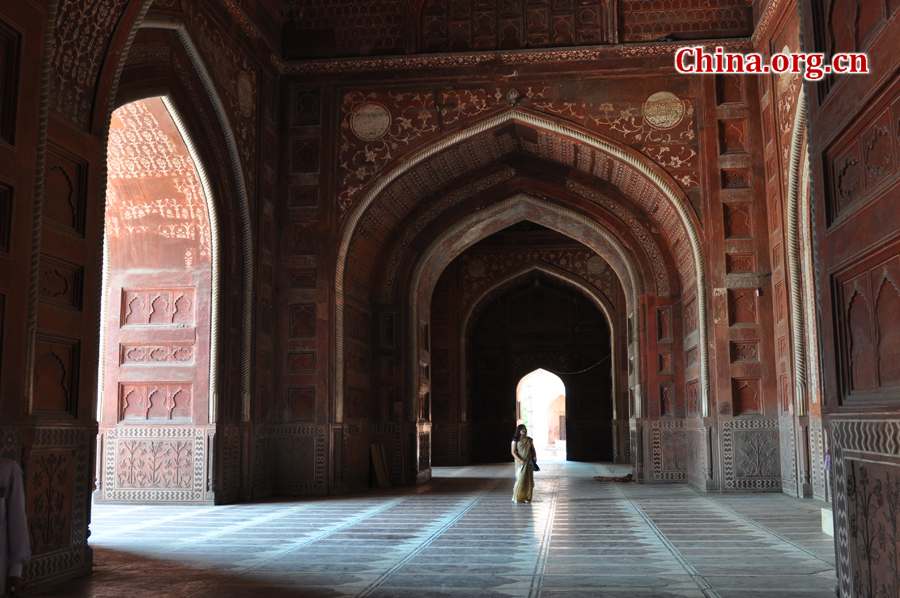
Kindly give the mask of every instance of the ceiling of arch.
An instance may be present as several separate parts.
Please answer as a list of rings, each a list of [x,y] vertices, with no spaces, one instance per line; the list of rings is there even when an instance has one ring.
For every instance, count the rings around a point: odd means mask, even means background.
[[[284,58],[293,59],[522,49],[561,48],[624,42],[647,42],[664,38],[681,40],[749,37],[754,25],[754,0],[673,0],[666,2],[643,0],[283,0],[264,0],[270,12],[283,22],[282,43]]]
[[[406,251],[427,226],[449,210],[516,176],[515,168],[501,161],[515,156],[532,156],[547,164],[556,165],[556,185],[567,185],[569,192],[580,196],[614,216],[633,236],[632,245],[639,245],[652,269],[658,295],[667,297],[671,292],[668,269],[658,242],[637,216],[649,217],[671,247],[684,284],[690,284],[694,277],[694,266],[687,234],[674,208],[658,189],[633,167],[591,148],[546,131],[536,130],[517,123],[463,141],[424,161],[389,184],[359,221],[350,249],[346,270],[348,291],[356,297],[369,297],[375,265],[384,246],[391,240],[396,240],[394,247],[382,262],[385,268],[384,283],[377,300],[388,302],[395,297],[394,285]],[[567,180],[572,172],[580,172],[597,182],[605,183],[631,201],[625,202],[586,184]],[[442,190],[493,164],[499,164],[496,169],[477,179],[442,194]],[[414,219],[401,225],[420,204],[427,205]],[[530,167],[520,172],[520,176],[543,176]]]
[[[623,290],[615,272],[604,259],[580,242],[555,231],[534,225],[528,221],[523,221],[474,244],[457,257],[459,287],[457,300],[460,305],[467,306],[483,289],[516,272],[539,267],[543,270],[565,271],[594,287],[611,305],[615,305],[619,296],[624,304]],[[515,230],[518,228],[542,228],[539,232]]]

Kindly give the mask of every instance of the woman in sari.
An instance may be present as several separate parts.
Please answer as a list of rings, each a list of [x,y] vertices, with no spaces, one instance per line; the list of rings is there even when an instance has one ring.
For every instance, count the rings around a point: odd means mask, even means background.
[[[533,441],[527,434],[527,427],[521,423],[516,429],[510,450],[516,462],[516,479],[512,501],[519,503],[531,503],[532,495],[534,486],[532,462],[536,457]]]

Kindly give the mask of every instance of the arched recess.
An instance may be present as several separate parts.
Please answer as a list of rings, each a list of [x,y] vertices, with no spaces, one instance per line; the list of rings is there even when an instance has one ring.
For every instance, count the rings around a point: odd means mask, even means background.
[[[708,396],[709,380],[706,278],[702,253],[699,223],[687,199],[674,182],[662,170],[632,149],[562,121],[553,120],[543,115],[519,108],[513,108],[448,136],[406,156],[371,185],[356,207],[349,213],[344,227],[336,261],[335,284],[336,311],[335,316],[335,356],[337,365],[344,363],[345,321],[345,293],[347,289],[347,268],[353,242],[363,218],[393,182],[433,157],[458,147],[483,134],[497,131],[506,124],[522,125],[535,130],[540,135],[585,147],[604,163],[602,180],[618,188],[651,218],[656,220],[664,234],[672,237],[671,245],[676,255],[682,277],[695,282],[700,315],[698,319],[703,416],[708,415]],[[335,417],[340,422],[343,417],[345,373],[338,365],[335,382]]]
[[[415,267],[409,293],[408,347],[409,353],[408,397],[417,397],[419,388],[427,387],[429,380],[422,380],[419,366],[422,319],[419,306],[429,305],[434,286],[441,272],[463,251],[478,241],[514,223],[527,220],[569,236],[575,232],[579,240],[609,262],[625,289],[627,311],[632,314],[640,303],[641,289],[635,264],[627,249],[606,230],[594,221],[580,214],[547,201],[524,194],[517,195],[463,219],[440,235],[422,254]],[[615,338],[616,329],[611,307],[584,283],[565,273],[548,269],[558,279],[577,288],[594,302],[604,314],[610,327],[611,338]],[[634,318],[635,327],[632,346],[635,385],[639,391],[641,377],[640,362],[641,352],[639,318]],[[415,417],[419,410],[418,405],[407,405],[411,416]],[[635,401],[633,417],[641,417],[639,401]],[[462,331],[466,330],[471,311],[464,316]],[[535,268],[529,268],[519,274],[524,275]]]
[[[186,143],[195,164],[206,164],[204,187],[209,203],[210,219],[218,219],[220,232],[211,239],[213,257],[220,262],[213,271],[212,287],[216,297],[214,304],[213,330],[210,347],[212,368],[216,368],[226,342],[240,347],[240,380],[221,367],[210,372],[209,423],[203,430],[196,424],[189,432],[175,431],[190,436],[188,446],[192,444],[194,485],[167,494],[155,488],[114,490],[108,471],[104,473],[102,492],[111,491],[113,495],[100,499],[118,502],[167,502],[196,503],[227,502],[237,499],[236,485],[229,488],[217,483],[217,473],[226,468],[237,470],[240,464],[228,462],[230,452],[217,449],[219,425],[236,423],[249,418],[249,408],[251,313],[253,250],[247,193],[242,162],[237,152],[235,137],[222,102],[197,49],[182,23],[144,21],[141,31],[156,29],[172,51],[173,60],[158,63],[160,68],[152,71],[136,68],[123,68],[111,109],[130,101],[151,95],[170,95],[170,110]],[[110,451],[118,440],[130,440],[122,431],[101,426],[103,461],[110,462]],[[236,293],[239,286],[244,296],[226,309],[225,293]],[[223,388],[241,389],[240,398],[236,392],[225,395],[219,389],[230,381],[231,385]],[[226,311],[233,319],[222,318]],[[226,433],[221,442],[230,442]],[[171,109],[174,102],[178,102],[178,109]]]
[[[253,281],[254,250],[248,196],[243,167],[239,153],[234,133],[222,100],[199,51],[184,22],[158,19],[143,19],[138,26],[142,29],[157,29],[173,31],[181,44],[214,110],[226,147],[231,169],[231,175],[236,193],[241,225],[242,285],[241,318],[241,413],[243,421],[250,421],[251,360]],[[126,56],[122,55],[119,71],[124,67]]]
[[[618,417],[618,403],[619,381],[617,377],[618,360],[616,346],[619,330],[614,308],[606,297],[595,287],[586,281],[570,273],[551,265],[540,263],[533,263],[510,273],[489,285],[473,298],[460,321],[459,336],[459,382],[460,412],[465,412],[468,404],[467,373],[467,361],[468,340],[472,333],[473,315],[478,313],[485,303],[492,300],[497,292],[516,281],[525,279],[537,273],[562,283],[580,293],[596,306],[603,315],[610,330],[610,348],[612,377],[613,415],[615,421]]]

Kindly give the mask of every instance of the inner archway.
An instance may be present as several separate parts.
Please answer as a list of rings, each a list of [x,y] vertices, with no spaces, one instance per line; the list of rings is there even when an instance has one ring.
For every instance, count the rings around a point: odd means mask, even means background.
[[[541,460],[566,460],[566,394],[565,385],[559,377],[544,369],[539,368],[521,378],[516,388],[516,402],[517,424],[524,424],[528,429]]]
[[[151,97],[127,103],[113,112],[109,133],[105,249],[104,301],[101,333],[102,353],[99,409],[105,452],[102,490],[97,500],[156,502],[211,502],[213,493],[202,485],[208,466],[204,458],[207,426],[215,420],[211,402],[216,392],[217,287],[213,282],[219,267],[213,244],[215,219],[210,208],[211,191],[202,164],[195,160],[190,140],[171,101],[163,97]],[[124,426],[141,426],[152,439],[130,438]]]

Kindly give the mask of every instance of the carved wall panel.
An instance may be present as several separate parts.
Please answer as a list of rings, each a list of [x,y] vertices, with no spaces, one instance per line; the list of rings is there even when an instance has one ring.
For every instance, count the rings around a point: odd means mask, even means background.
[[[851,400],[853,395],[874,396],[900,384],[900,345],[892,332],[900,322],[900,259],[897,255],[900,245],[894,243],[866,260],[848,267],[834,276],[834,284],[837,295],[836,306],[840,306],[840,360],[845,402]]]
[[[879,96],[868,109],[860,113],[856,119],[836,141],[829,146],[826,157],[829,180],[827,184],[827,217],[829,226],[834,224],[844,213],[876,196],[880,190],[895,183],[898,177],[900,142],[898,126],[900,122],[900,88],[895,84]]]
[[[316,352],[289,352],[287,356],[288,363],[287,368],[290,372],[316,372]]]
[[[726,273],[731,274],[747,274],[756,272],[757,268],[756,263],[756,256],[752,253],[728,253],[726,256]]]
[[[289,307],[289,336],[294,337],[314,337],[316,334],[316,304],[292,304],[287,307]]]
[[[685,430],[685,422],[681,420],[668,420],[651,422],[651,439],[652,481],[679,482],[686,480],[689,456],[688,435]]]
[[[325,428],[321,426],[303,426],[275,425],[260,428],[257,435],[255,457],[255,466],[260,472],[259,485],[272,485],[272,492],[277,495],[324,494],[326,490],[326,453]]]
[[[26,508],[29,532],[33,554],[38,555],[58,551],[67,547],[71,539],[75,473],[75,456],[72,448],[57,448],[53,449],[34,450],[29,456],[26,495]]]
[[[293,87],[290,92],[290,103],[289,105],[290,117],[291,126],[318,125],[320,121],[320,89],[317,87]]]
[[[864,596],[877,596],[882,589],[889,595],[898,588],[898,571],[896,567],[898,551],[898,516],[900,453],[896,440],[900,431],[900,422],[896,419],[865,419],[852,417],[831,419],[832,475],[834,483],[835,541],[839,558],[837,564],[841,597]]]
[[[733,419],[722,422],[722,441],[725,476],[724,491],[769,491],[781,489],[781,479],[778,425],[777,420],[761,419]]]
[[[757,324],[759,320],[757,301],[757,293],[756,289],[728,289],[728,298],[729,322],[731,326],[743,324]]]
[[[161,384],[157,383],[144,384],[124,383],[119,385],[119,421],[141,420],[162,422],[177,421],[188,422],[192,420],[193,412],[193,389],[190,383]]]
[[[752,215],[751,207],[747,204],[724,204],[725,224],[725,236],[730,239],[749,238],[753,237]]]
[[[212,496],[207,483],[207,452],[212,432],[202,428],[182,427],[161,428],[157,427],[118,427],[106,429],[103,440],[105,462],[102,495],[105,500],[120,502],[202,502],[211,500]]]
[[[716,80],[717,100],[720,105],[727,104],[742,104],[746,103],[743,79],[741,75],[735,74],[721,74],[716,76]]]
[[[84,265],[56,256],[42,254],[39,275],[39,295],[41,299],[58,306],[63,306],[80,311],[82,307],[83,284],[84,278]]]
[[[315,402],[315,388],[290,387],[286,389],[287,397],[287,402],[289,409],[289,421],[296,422],[306,422],[313,421]]]
[[[720,154],[744,153],[748,153],[750,148],[747,130],[747,121],[744,119],[721,119],[719,122],[719,144]]]
[[[49,578],[71,572],[86,572],[90,570],[90,555],[86,542],[87,523],[89,516],[90,484],[94,477],[89,465],[95,429],[37,427],[34,432],[34,441],[25,466],[26,507],[33,557],[24,573],[25,582]]]
[[[290,191],[290,203],[291,207],[299,207],[318,206],[318,188],[314,187],[292,187]]]
[[[730,343],[731,351],[731,362],[751,362],[760,360],[760,352],[759,341],[733,341]]]
[[[292,139],[290,149],[290,157],[291,171],[294,173],[317,173],[319,170],[319,141],[316,139]]]
[[[701,395],[700,384],[698,380],[691,380],[686,385],[687,404],[688,416],[691,417],[697,417],[701,415]]]
[[[121,320],[122,326],[137,325],[169,326],[173,325],[193,324],[195,320],[194,308],[195,304],[195,288],[184,288],[164,289],[122,289],[122,308]]]

